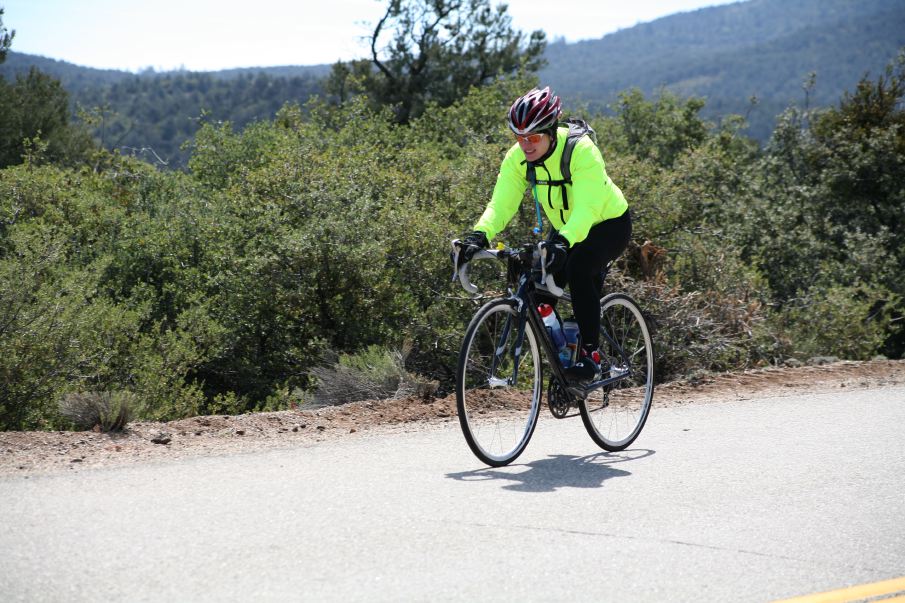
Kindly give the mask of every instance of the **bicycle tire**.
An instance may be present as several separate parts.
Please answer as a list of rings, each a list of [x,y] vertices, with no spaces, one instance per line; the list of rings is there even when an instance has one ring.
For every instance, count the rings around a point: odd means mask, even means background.
[[[524,325],[524,337],[516,365],[514,351],[518,346],[518,314],[514,301],[498,299],[487,303],[477,311],[466,330],[458,361],[456,379],[457,408],[459,420],[465,439],[474,455],[487,465],[497,467],[509,464],[524,451],[536,426],[543,392],[542,353],[538,346],[538,338],[529,321]]]
[[[579,408],[586,430],[595,443],[605,450],[613,452],[623,450],[633,443],[643,428],[649,415],[654,393],[654,348],[648,325],[637,303],[630,296],[620,293],[613,293],[601,299],[601,367],[605,376],[618,374],[628,371],[625,378],[613,384],[594,391],[580,403]]]

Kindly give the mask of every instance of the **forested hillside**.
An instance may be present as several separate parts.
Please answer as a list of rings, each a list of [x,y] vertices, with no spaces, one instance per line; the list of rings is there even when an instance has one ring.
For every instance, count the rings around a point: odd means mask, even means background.
[[[242,72],[226,78],[200,73],[163,74],[156,77],[133,76],[105,88],[84,89],[77,97],[79,104],[87,108],[96,125],[94,131],[105,148],[116,149],[125,154],[141,153],[172,167],[184,167],[189,154],[179,148],[195,135],[202,121],[229,122],[240,129],[254,121],[271,119],[286,102],[305,103],[311,96],[323,94],[322,80],[313,76],[274,77],[260,72]]]
[[[808,92],[811,105],[832,105],[843,91],[851,88],[868,71],[877,76],[905,43],[905,4],[899,0],[751,0],[671,16],[608,35],[600,39],[569,44],[560,42],[547,46],[548,66],[539,73],[542,80],[550,83],[561,93],[598,110],[617,101],[618,94],[635,86],[648,96],[664,88],[683,96],[699,96],[707,100],[704,114],[713,118],[729,114],[746,115],[751,123],[749,134],[762,141],[772,132],[777,114],[792,103],[805,104],[804,82],[812,71],[816,74],[815,86]],[[750,107],[750,97],[757,97],[757,106]]]
[[[71,93],[78,93],[86,89],[100,89],[106,86],[135,76],[128,71],[98,69],[80,66],[63,61],[51,59],[45,57],[10,51],[7,55],[4,63],[0,64],[0,75],[8,81],[14,80],[16,76],[25,76],[32,67],[60,81],[63,86]]]
[[[94,134],[105,148],[116,149],[125,154],[137,153],[171,167],[184,168],[188,155],[179,148],[196,133],[202,120],[229,121],[238,129],[258,119],[271,119],[285,102],[304,103],[309,97],[323,93],[323,78],[330,72],[327,66],[297,67],[273,67],[258,69],[234,69],[208,73],[147,71],[137,74],[122,71],[90,69],[55,60],[10,52],[5,63],[0,66],[0,75],[10,81],[26,76],[32,67],[57,79],[70,94],[73,110],[83,112],[83,118],[91,124]]]

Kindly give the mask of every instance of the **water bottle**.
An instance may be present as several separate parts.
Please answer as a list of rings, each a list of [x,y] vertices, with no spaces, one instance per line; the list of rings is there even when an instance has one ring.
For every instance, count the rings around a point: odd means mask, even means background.
[[[578,324],[574,319],[570,318],[563,321],[562,327],[568,353],[567,361],[562,364],[567,368],[573,364],[578,359],[578,349],[579,329]]]
[[[548,304],[539,304],[538,310],[549,333],[554,347],[557,351],[558,356],[561,362],[565,355],[569,353],[563,331],[558,318],[555,313],[553,307]]]

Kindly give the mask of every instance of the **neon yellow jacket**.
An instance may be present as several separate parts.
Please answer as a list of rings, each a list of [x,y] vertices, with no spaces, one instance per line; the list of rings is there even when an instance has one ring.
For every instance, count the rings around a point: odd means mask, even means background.
[[[548,219],[559,233],[566,238],[571,246],[584,240],[591,227],[603,221],[621,216],[627,210],[627,203],[621,191],[606,174],[605,163],[595,143],[587,135],[578,140],[574,148],[570,164],[572,184],[565,184],[568,207],[564,207],[561,186],[537,184],[537,197]],[[491,200],[474,228],[485,233],[489,241],[503,230],[515,214],[528,186],[526,157],[517,142],[507,153],[502,162]],[[561,181],[560,162],[568,132],[568,127],[559,127],[557,133],[557,144],[553,153],[542,163],[535,165],[536,180]]]

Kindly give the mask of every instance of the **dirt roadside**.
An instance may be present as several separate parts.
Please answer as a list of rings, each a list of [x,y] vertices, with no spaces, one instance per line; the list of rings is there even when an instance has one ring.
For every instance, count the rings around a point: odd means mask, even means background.
[[[354,437],[384,429],[411,428],[456,420],[455,396],[432,400],[408,399],[363,402],[327,408],[225,416],[221,415],[198,417],[163,423],[134,421],[121,433],[67,432],[0,432],[0,477],[49,474],[137,463],[307,445],[333,438]],[[654,398],[654,407],[701,403],[837,391],[841,388],[862,389],[905,384],[905,360],[878,360],[867,362],[838,362],[816,366],[771,368],[732,373],[707,375],[694,380],[658,385]]]

